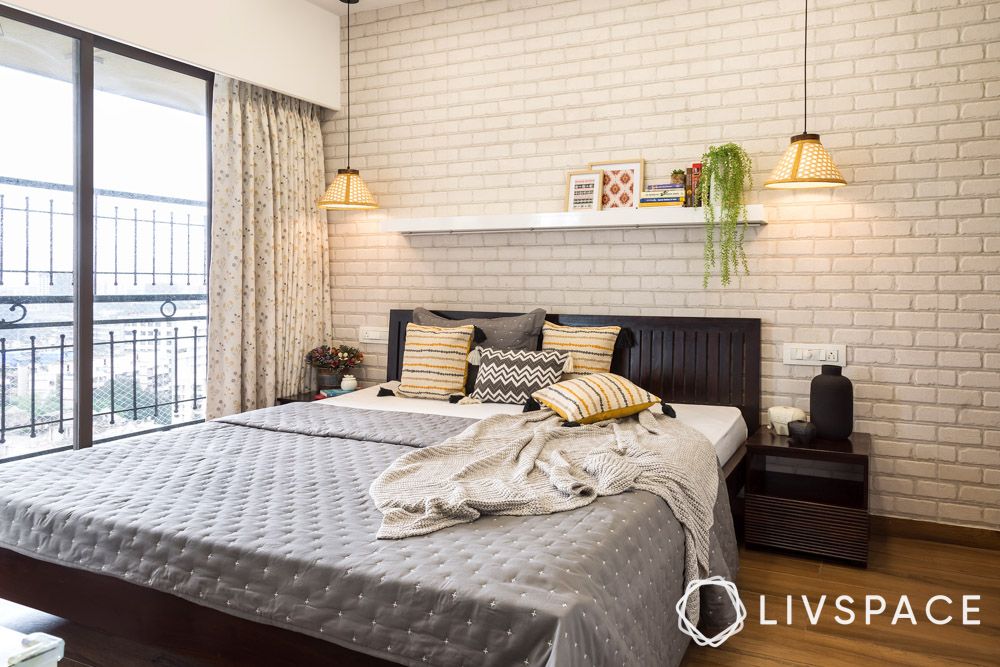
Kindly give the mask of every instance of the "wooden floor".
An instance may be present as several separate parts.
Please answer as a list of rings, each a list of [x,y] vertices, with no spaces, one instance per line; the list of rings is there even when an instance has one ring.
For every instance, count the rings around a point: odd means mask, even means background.
[[[915,539],[873,536],[870,567],[866,570],[822,561],[744,549],[738,586],[749,613],[745,629],[718,649],[690,647],[683,667],[721,666],[725,667],[791,665],[830,667],[875,664],[882,666],[1000,665],[1000,551],[948,545]],[[890,627],[889,615],[876,619],[869,628],[859,622],[847,627],[836,624],[828,610],[817,627],[809,627],[801,600],[794,604],[794,626],[759,626],[759,594],[767,596],[769,618],[784,616],[785,596],[808,594],[813,601],[825,592],[831,599],[844,593],[862,601],[866,594],[883,595],[893,606],[901,594],[907,594],[918,614],[929,597],[941,593],[959,601],[963,594],[981,594],[979,627],[964,627],[959,624],[936,626],[923,620],[915,627],[906,622]],[[208,667],[205,663],[108,635],[32,610],[0,600],[0,625],[24,632],[43,631],[65,639],[67,656],[61,667]]]
[[[829,667],[871,665],[908,667],[958,665],[1000,666],[1000,551],[957,546],[921,540],[873,535],[868,569],[765,552],[742,550],[738,586],[749,615],[744,630],[717,649],[691,646],[682,667],[724,666],[729,667],[761,667],[773,665],[792,665]],[[856,600],[855,611],[863,610],[865,595],[881,595],[888,601],[889,611],[866,627],[862,621],[844,627],[835,622],[830,608],[816,626],[809,626],[800,596],[807,594],[813,607],[823,593],[828,594],[828,607],[837,595],[849,595]],[[962,595],[980,595],[980,626],[934,625],[922,618],[923,607],[931,596],[940,594],[952,597],[960,620]],[[919,621],[915,627],[905,620],[894,626],[890,624],[893,608],[902,594],[907,594]],[[759,595],[766,595],[768,619],[778,618],[779,625],[760,626]],[[784,625],[786,595],[794,596],[793,626]],[[946,608],[935,606],[935,614],[942,617]]]

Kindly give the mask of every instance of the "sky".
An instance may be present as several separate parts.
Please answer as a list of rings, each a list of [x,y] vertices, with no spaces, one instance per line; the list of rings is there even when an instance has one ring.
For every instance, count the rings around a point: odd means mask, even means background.
[[[94,99],[95,159],[95,187],[99,188],[200,200],[205,200],[207,188],[206,135],[204,116],[96,90]],[[73,89],[70,83],[0,66],[0,176],[70,184],[73,178]]]

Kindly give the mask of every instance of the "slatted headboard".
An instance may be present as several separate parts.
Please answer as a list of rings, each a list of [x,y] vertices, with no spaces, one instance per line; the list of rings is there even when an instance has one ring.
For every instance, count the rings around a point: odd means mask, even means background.
[[[546,319],[555,323],[574,326],[595,326],[618,325],[632,332],[633,346],[616,349],[611,370],[670,402],[736,406],[742,412],[750,433],[757,431],[760,420],[761,381],[760,377],[761,325],[760,319],[595,315],[565,315],[549,314]],[[400,379],[406,326],[412,320],[412,310],[394,310],[390,314],[387,380]],[[439,315],[452,319],[511,316],[517,313],[434,311]]]

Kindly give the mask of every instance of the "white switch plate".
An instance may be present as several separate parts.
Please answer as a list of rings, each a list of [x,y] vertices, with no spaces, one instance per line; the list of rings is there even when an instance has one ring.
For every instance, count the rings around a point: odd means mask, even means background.
[[[783,360],[786,365],[834,365],[842,367],[846,365],[846,345],[832,344],[802,343],[785,343],[783,347]]]
[[[388,328],[372,327],[364,327],[360,327],[359,336],[360,342],[365,343],[388,343],[389,339],[389,332]]]

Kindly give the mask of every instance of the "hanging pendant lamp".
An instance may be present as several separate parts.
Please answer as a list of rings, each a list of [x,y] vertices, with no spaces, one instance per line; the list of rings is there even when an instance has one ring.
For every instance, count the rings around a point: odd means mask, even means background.
[[[793,136],[790,144],[772,172],[770,177],[764,184],[765,188],[778,189],[795,189],[844,186],[846,182],[830,155],[823,146],[818,134],[806,132],[807,112],[807,76],[806,72],[808,40],[808,0],[805,0],[804,60],[803,119],[803,133]]]
[[[360,0],[340,0],[348,5],[347,16],[347,168],[338,169],[337,175],[317,204],[320,209],[331,210],[343,210],[374,209],[378,207],[377,201],[361,177],[359,171],[350,167],[351,130],[350,115],[351,91],[350,80],[350,5],[357,4]]]

